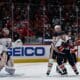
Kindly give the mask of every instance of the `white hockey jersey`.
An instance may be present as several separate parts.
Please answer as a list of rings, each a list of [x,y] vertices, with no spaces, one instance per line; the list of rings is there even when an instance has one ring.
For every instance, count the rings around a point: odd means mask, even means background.
[[[62,42],[68,42],[66,41],[72,38],[67,35],[65,35],[65,40],[62,39],[57,37],[56,40],[57,38],[55,45],[55,47],[57,47],[61,46]]]
[[[2,51],[7,51],[7,48],[11,47],[12,43],[12,42],[11,38],[1,38],[0,41],[0,53],[2,53]]]

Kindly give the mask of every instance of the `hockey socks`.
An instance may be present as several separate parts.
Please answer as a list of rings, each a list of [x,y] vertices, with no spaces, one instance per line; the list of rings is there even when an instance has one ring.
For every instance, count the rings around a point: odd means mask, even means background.
[[[72,66],[73,69],[76,75],[80,74],[79,73],[76,67],[77,66]]]
[[[51,71],[53,64],[53,59],[49,59],[48,68],[47,73],[45,74],[49,75]]]

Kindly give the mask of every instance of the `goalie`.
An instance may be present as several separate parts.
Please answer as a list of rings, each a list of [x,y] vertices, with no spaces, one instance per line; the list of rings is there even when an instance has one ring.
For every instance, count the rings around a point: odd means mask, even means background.
[[[5,66],[5,71],[9,73],[11,75],[13,75],[15,72],[14,63],[10,55],[8,54],[7,49],[7,48],[11,47],[12,41],[11,43],[11,38],[8,38],[9,33],[8,29],[4,28],[2,32],[3,34],[2,33],[2,38],[0,38],[0,72]]]

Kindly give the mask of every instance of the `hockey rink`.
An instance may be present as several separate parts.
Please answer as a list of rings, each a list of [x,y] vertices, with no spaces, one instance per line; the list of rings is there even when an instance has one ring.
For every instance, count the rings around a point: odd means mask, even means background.
[[[57,73],[56,72],[55,68],[56,70],[56,63],[54,63],[51,74],[49,75],[51,76],[46,76],[47,67],[47,63],[22,63],[20,64],[15,64],[15,67],[16,71],[14,75],[12,76],[8,74],[4,71],[4,68],[0,73],[0,80],[80,80],[80,75],[75,75],[73,71],[69,65],[67,64],[66,63],[66,67],[68,71],[68,75],[62,76]],[[77,63],[77,66],[80,73],[80,63]]]

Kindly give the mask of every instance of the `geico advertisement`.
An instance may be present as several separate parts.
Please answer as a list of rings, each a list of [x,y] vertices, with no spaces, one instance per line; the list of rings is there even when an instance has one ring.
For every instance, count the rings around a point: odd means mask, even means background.
[[[42,46],[44,45],[37,46],[39,45],[30,46],[32,45],[26,46],[28,45],[20,47],[9,48],[8,51],[9,54],[14,57],[29,57],[27,58],[32,57],[43,57],[41,58],[45,57],[48,58],[50,49],[50,46],[46,45]]]

